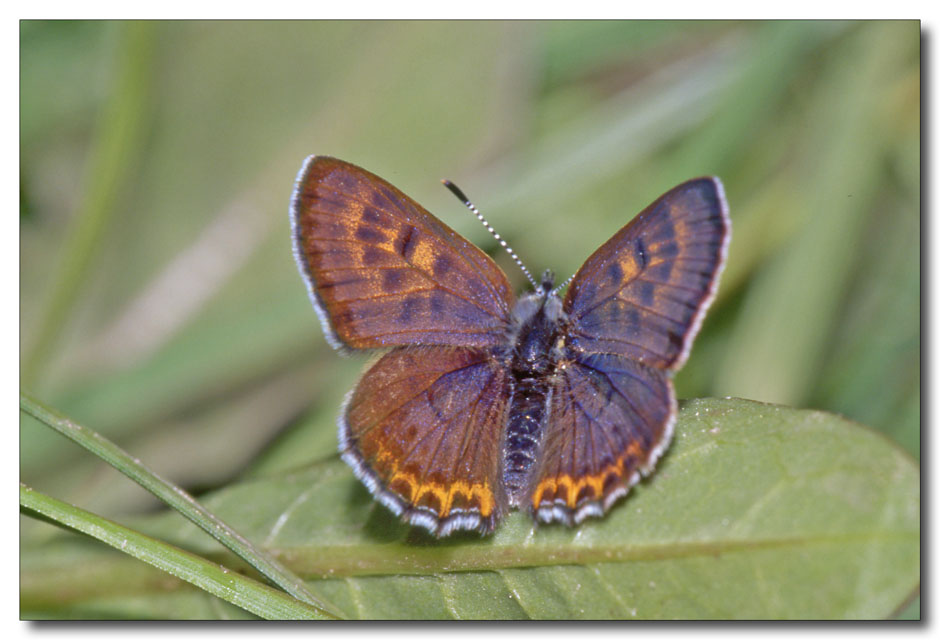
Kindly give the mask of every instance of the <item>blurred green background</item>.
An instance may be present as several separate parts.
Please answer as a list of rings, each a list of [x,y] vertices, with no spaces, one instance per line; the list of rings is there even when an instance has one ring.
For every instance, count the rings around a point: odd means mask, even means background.
[[[561,280],[643,207],[678,182],[706,173],[722,177],[735,231],[718,297],[677,383],[679,397],[732,396],[836,412],[875,428],[919,458],[920,392],[920,31],[918,22],[21,22],[21,367],[23,388],[122,445],[158,471],[196,493],[259,474],[298,467],[335,452],[335,416],[366,360],[340,358],[327,346],[291,256],[287,210],[294,177],[307,154],[326,154],[354,162],[385,178],[495,257],[521,292],[525,280],[479,223],[437,182],[446,176],[460,185],[534,272],[552,267]],[[42,491],[105,515],[139,513],[157,506],[148,494],[33,420],[23,417],[20,434],[21,480]],[[24,519],[23,542],[38,542],[49,532]]]

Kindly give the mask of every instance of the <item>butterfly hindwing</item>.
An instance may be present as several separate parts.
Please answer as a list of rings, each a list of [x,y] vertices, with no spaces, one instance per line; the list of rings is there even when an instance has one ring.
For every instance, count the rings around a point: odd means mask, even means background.
[[[499,475],[502,427],[506,420],[509,395],[508,373],[485,350],[464,348],[429,346],[396,348],[385,355],[368,370],[350,396],[341,421],[340,446],[344,458],[371,491],[381,501],[410,523],[422,526],[439,536],[458,528],[490,532],[507,507]]]
[[[416,344],[434,344],[481,347],[499,344],[514,297],[506,276],[488,256],[384,180],[352,164],[325,156],[310,156],[298,174],[291,207],[294,254],[332,346],[339,348],[361,349]]]
[[[724,260],[730,235],[730,223],[720,181],[716,178],[699,178],[679,185],[659,198],[597,250],[583,265],[571,282],[563,304],[571,326],[572,345],[586,352],[621,354],[653,367],[675,370],[683,364],[706,309],[713,296]]]
[[[559,520],[571,525],[589,516],[600,516],[638,480],[640,474],[649,471],[670,440],[676,413],[676,400],[667,373],[615,354],[585,354],[565,364],[558,372],[552,389],[549,416],[538,467],[531,490],[533,513],[542,521]]]

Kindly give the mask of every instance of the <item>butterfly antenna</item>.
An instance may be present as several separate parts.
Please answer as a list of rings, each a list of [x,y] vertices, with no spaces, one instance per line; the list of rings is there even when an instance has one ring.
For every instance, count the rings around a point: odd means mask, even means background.
[[[553,289],[551,293],[556,294],[568,285],[574,278],[575,274],[573,274],[562,283]]]
[[[514,261],[519,267],[532,285],[534,289],[538,289],[539,287],[532,275],[513,250],[508,244],[495,230],[486,220],[479,211],[469,200],[465,194],[454,184],[450,181],[445,179],[441,181],[470,211],[474,213],[487,230],[509,254]]]

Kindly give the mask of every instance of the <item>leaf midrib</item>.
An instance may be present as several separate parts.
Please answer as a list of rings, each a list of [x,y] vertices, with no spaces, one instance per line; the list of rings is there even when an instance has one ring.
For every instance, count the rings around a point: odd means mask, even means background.
[[[704,557],[771,549],[798,548],[821,545],[909,542],[918,540],[918,532],[877,531],[869,533],[853,533],[744,540],[732,540],[641,545],[606,545],[579,547],[541,544],[524,547],[513,546],[489,547],[405,548],[398,544],[366,547],[337,545],[314,548],[270,548],[270,552],[306,578],[333,578],[370,575],[428,575],[446,572],[496,570],[545,566],[612,564],[660,561],[681,558]]]

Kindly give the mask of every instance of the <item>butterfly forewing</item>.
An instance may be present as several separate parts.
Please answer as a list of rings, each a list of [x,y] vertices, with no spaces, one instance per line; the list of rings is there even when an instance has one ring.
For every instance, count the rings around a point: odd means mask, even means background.
[[[586,517],[600,515],[638,479],[639,473],[649,470],[670,439],[676,410],[674,394],[666,373],[615,354],[586,354],[560,368],[552,389],[548,428],[545,433],[540,463],[532,490],[532,509],[542,521],[559,520],[573,525]]]
[[[482,347],[499,344],[514,298],[507,278],[490,258],[384,180],[352,164],[324,156],[310,156],[297,177],[291,210],[295,256],[330,341],[334,347],[360,349],[415,344],[433,344]]]
[[[472,529],[489,533],[506,509],[506,498],[500,483],[500,462],[502,427],[505,423],[509,396],[508,374],[485,350],[430,346],[397,348],[388,353],[367,371],[349,399],[341,424],[340,445],[342,454],[375,496],[408,521],[426,528],[439,536],[456,529]]]
[[[681,184],[658,199],[596,251],[579,270],[569,287],[563,306],[569,318],[572,344],[578,349],[588,352],[620,354],[657,368],[678,369],[684,361],[715,288],[726,254],[730,225],[720,181],[715,178],[700,178]]]

